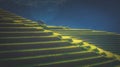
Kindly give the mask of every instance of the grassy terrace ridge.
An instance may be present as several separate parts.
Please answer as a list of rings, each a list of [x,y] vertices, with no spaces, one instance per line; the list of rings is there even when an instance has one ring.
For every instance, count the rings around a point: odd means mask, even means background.
[[[97,66],[100,65],[110,63],[117,61],[119,60],[116,59],[111,59],[113,60],[104,61],[100,63],[96,63],[84,66],[87,67]]]
[[[11,22],[0,22],[0,24],[14,24],[12,25],[17,24],[15,25],[24,24],[31,24],[32,23],[34,25],[35,24],[39,24],[37,23],[28,22],[30,23],[20,22],[22,23],[13,22],[9,21]],[[0,20],[2,20],[1,18]]]
[[[59,36],[55,35],[52,35],[48,36],[25,36],[13,37],[1,37],[0,39],[10,39],[23,38],[49,38],[56,37],[61,38]]]
[[[6,50],[4,51],[0,51],[0,53],[6,53],[19,52],[28,52],[39,51],[50,50],[54,50],[63,49],[67,49],[78,48],[78,46],[68,45],[70,46],[59,47],[47,48],[40,48],[32,49],[28,49],[16,50],[12,50],[6,51]]]
[[[24,31],[20,32],[16,31],[18,32],[0,32],[1,33],[53,33],[49,31],[48,32],[46,31]]]
[[[5,24],[8,25],[18,25],[29,26],[34,26],[32,27],[37,26],[40,24],[36,24],[24,23],[0,23],[0,25],[5,25]],[[6,26],[6,27],[7,27],[8,26]],[[21,27],[22,27],[23,26],[21,26]]]
[[[48,63],[40,64],[36,64],[33,66],[43,66],[56,64],[66,63],[79,61],[88,60],[93,59],[97,59],[102,57],[104,56],[94,56],[92,57],[84,58],[80,58],[69,60],[59,61]]]
[[[41,27],[0,27],[1,28],[24,28],[22,29],[26,28],[24,29],[29,28],[33,28],[40,29],[44,29]]]
[[[7,46],[11,45],[9,46],[20,45],[24,45],[37,44],[51,44],[58,43],[62,43],[67,42],[68,43],[70,42],[63,40],[59,40],[61,41],[53,41],[41,42],[31,42],[19,43],[10,43],[0,44],[0,47],[2,45],[4,46],[7,45],[5,46],[9,45]]]
[[[77,52],[68,52],[64,53],[52,54],[44,55],[32,56],[21,57],[13,58],[9,58],[1,59],[0,61],[4,61],[13,60],[20,60],[31,59],[40,58],[53,57],[58,56],[69,55],[78,54],[89,53],[93,53],[90,51],[80,51],[82,52],[79,51]],[[103,57],[102,55],[101,57]]]
[[[66,60],[57,61],[53,62],[46,63],[40,64],[42,63],[35,64],[31,64],[24,66],[24,65],[21,67],[27,67],[25,66],[30,67],[41,67],[41,66],[45,67],[43,66],[48,67],[49,65],[53,65],[54,67],[54,65],[67,63],[78,62],[88,60],[97,59],[104,58],[101,56],[92,56],[94,57],[83,58],[79,58]],[[84,66],[82,65],[77,67],[81,67],[81,66],[84,67],[89,67],[84,64]],[[74,66],[76,67],[78,66]],[[19,66],[18,65],[18,67],[19,67]]]

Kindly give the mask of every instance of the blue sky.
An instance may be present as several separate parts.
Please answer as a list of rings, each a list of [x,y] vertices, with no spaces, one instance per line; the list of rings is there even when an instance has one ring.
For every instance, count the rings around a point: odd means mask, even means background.
[[[0,7],[4,9],[8,10],[22,16],[27,18],[30,19],[37,21],[38,20],[43,20],[46,24],[53,25],[67,26],[75,28],[87,28],[91,29],[102,30],[107,31],[120,33],[120,3],[119,5],[120,1],[118,0],[0,0]]]

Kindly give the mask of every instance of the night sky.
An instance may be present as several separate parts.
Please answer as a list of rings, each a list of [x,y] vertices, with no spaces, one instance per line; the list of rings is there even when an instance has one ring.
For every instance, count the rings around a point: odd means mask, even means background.
[[[0,8],[2,8],[8,10],[26,18],[31,19],[36,21],[41,20],[45,22],[45,23],[49,25],[53,25],[66,26],[74,28],[84,28],[89,29],[102,30],[107,31],[120,33],[120,0],[0,0]]]

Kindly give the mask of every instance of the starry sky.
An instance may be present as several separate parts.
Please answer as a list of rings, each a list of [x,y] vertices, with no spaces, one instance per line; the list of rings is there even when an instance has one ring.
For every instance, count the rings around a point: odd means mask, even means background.
[[[112,32],[120,33],[120,0],[0,0],[0,8],[2,8],[10,11],[26,18],[31,19],[36,21],[41,20],[45,22],[46,24],[51,25],[65,26],[75,28],[82,28],[91,29],[107,31]]]

